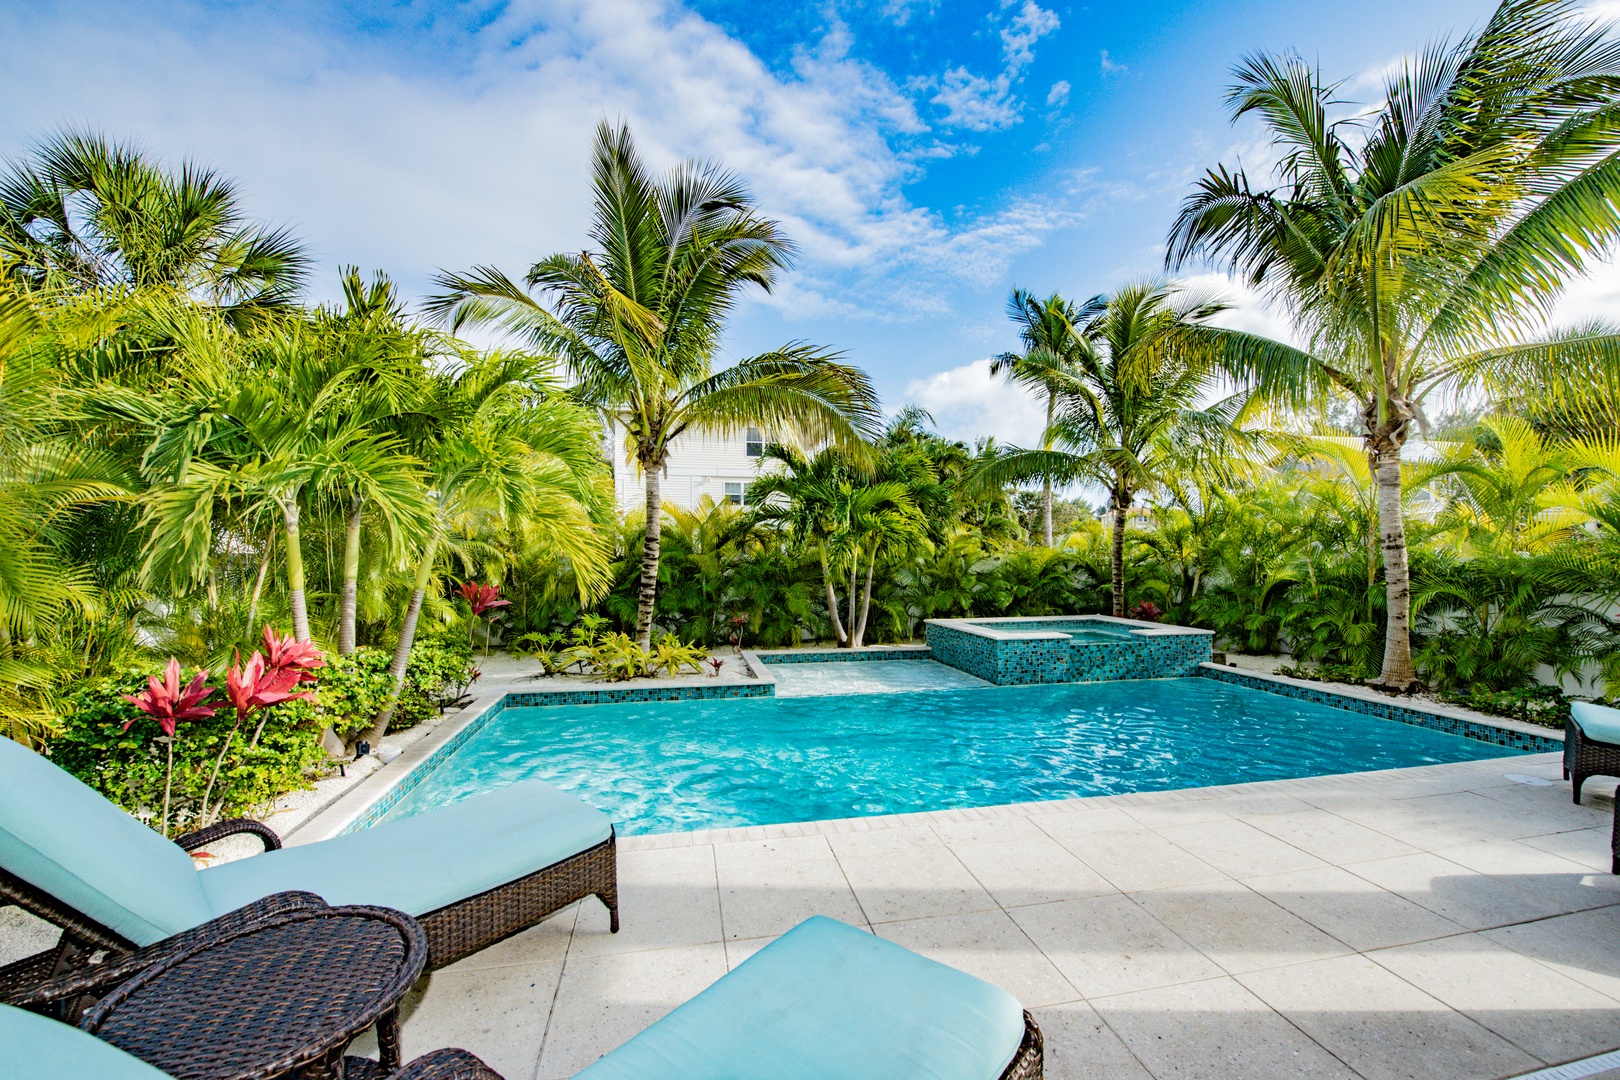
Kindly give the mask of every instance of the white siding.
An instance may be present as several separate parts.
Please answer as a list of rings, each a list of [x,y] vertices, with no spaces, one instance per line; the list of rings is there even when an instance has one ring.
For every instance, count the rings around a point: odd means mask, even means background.
[[[725,497],[725,483],[746,485],[758,476],[760,458],[747,456],[746,433],[724,436],[706,432],[688,431],[674,440],[664,472],[660,493],[664,503],[688,510],[696,509],[703,497],[708,496],[718,503]],[[616,501],[620,513],[639,511],[645,506],[643,480],[635,462],[628,459],[625,446],[625,428],[614,421],[609,427],[607,452],[612,463]]]

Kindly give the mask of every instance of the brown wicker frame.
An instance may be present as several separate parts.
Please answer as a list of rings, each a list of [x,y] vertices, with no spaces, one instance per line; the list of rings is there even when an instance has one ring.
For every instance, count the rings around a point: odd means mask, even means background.
[[[1612,861],[1611,872],[1616,875],[1620,875],[1620,788],[1617,788],[1615,796],[1615,819],[1611,841]]]
[[[429,941],[429,970],[437,969],[479,951],[529,927],[574,902],[595,894],[609,910],[611,933],[619,930],[615,831],[609,837],[600,844],[523,877],[423,915],[418,920]],[[0,868],[0,906],[17,905],[64,930],[57,946],[0,968],[0,1001],[10,1002],[46,980],[87,966],[98,949],[116,958],[138,951],[131,941],[10,873]],[[268,825],[249,819],[223,821],[176,838],[174,842],[189,852],[231,835],[250,834],[262,840],[267,851],[281,848],[280,838]],[[241,909],[243,913],[255,912],[256,904]],[[262,911],[244,917],[262,917]]]
[[[1573,780],[1573,803],[1579,804],[1583,783],[1592,776],[1608,776],[1620,778],[1620,745],[1598,741],[1585,736],[1572,716],[1565,720],[1565,735],[1563,757],[1564,778]]]

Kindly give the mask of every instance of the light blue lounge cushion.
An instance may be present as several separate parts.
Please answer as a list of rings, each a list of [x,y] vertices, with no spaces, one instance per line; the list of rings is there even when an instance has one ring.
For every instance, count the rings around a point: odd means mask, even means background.
[[[223,913],[270,894],[287,890],[308,890],[334,905],[359,903],[392,907],[417,917],[527,875],[583,851],[609,838],[612,819],[574,796],[544,781],[527,781],[402,819],[307,845],[293,846],[205,869],[197,875],[213,912]]]
[[[1620,744],[1620,709],[1584,702],[1576,702],[1571,705],[1571,714],[1586,737],[1593,740],[1607,743]]]
[[[577,1075],[576,1080],[870,1080],[997,1080],[1016,1054],[1024,1032],[1021,1005],[1004,990],[839,922],[818,915],[800,924],[663,1019]]]
[[[196,925],[212,916],[189,855],[41,755],[7,738],[0,737],[0,866],[141,946]]]
[[[6,1005],[0,1005],[0,1080],[169,1080],[168,1075],[135,1057],[76,1028],[42,1016]]]

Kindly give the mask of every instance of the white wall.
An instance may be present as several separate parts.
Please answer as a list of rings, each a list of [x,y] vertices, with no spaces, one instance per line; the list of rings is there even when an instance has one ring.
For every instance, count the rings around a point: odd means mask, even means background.
[[[748,456],[745,434],[726,436],[690,430],[673,440],[662,480],[661,496],[664,503],[689,510],[696,509],[703,497],[708,496],[718,503],[726,497],[726,484],[746,486],[759,475],[760,458]],[[620,514],[644,509],[644,484],[639,469],[626,453],[626,431],[622,424],[613,421],[608,427],[606,451],[612,463],[616,503]]]

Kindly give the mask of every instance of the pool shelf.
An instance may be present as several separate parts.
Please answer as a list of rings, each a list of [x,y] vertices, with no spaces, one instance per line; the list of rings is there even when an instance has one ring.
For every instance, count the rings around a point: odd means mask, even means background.
[[[925,623],[927,642],[932,658],[999,686],[1184,677],[1198,673],[1199,665],[1212,659],[1212,631],[1104,616],[1045,617],[929,620]]]

